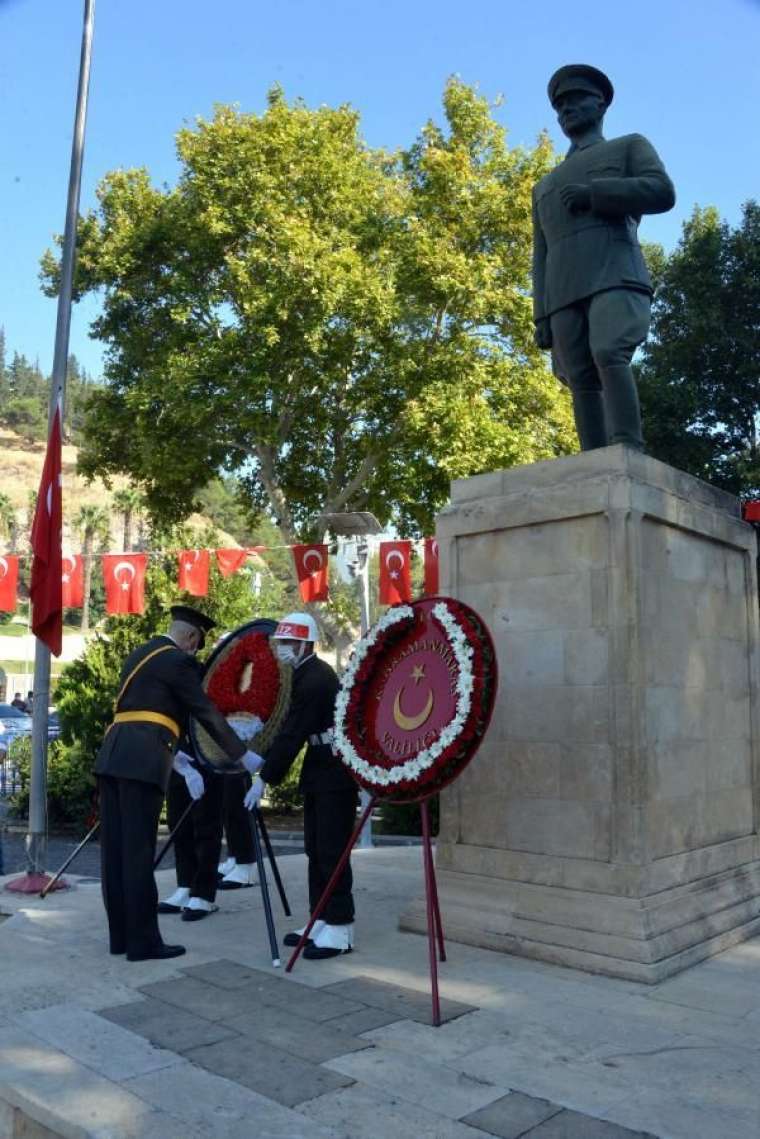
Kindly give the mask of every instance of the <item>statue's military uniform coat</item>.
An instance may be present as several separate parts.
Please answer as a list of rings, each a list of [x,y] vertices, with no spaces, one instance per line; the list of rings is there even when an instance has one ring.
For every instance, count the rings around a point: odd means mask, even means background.
[[[637,228],[642,214],[665,212],[673,206],[676,192],[654,147],[638,133],[610,140],[601,140],[571,150],[567,157],[535,185],[533,192],[534,252],[533,264],[534,317],[537,321],[567,306],[605,290],[621,287],[651,293],[652,285],[637,238]],[[559,191],[563,186],[575,183],[590,184],[592,209],[574,214],[563,204]]]
[[[314,909],[351,835],[356,818],[357,786],[348,770],[334,754],[328,737],[334,726],[335,702],[339,685],[336,673],[328,663],[313,655],[294,670],[290,707],[281,729],[268,748],[260,774],[262,781],[276,785],[282,781],[305,744],[307,745],[299,785],[304,794],[304,842],[307,855],[310,909]],[[352,874],[349,861],[320,917],[329,924],[345,924],[353,921]]]
[[[150,722],[115,723],[106,735],[96,761],[100,795],[102,890],[108,918],[111,952],[139,955],[151,952],[162,944],[157,919],[158,900],[153,870],[158,820],[178,740],[168,727]],[[127,659],[122,671],[122,686],[137,664],[146,661],[128,685],[118,704],[118,712],[153,712],[173,720],[183,734],[190,715],[195,716],[232,758],[239,758],[247,749],[203,691],[196,661],[165,636],[159,636],[138,647]],[[166,649],[149,659],[145,659],[157,649]]]

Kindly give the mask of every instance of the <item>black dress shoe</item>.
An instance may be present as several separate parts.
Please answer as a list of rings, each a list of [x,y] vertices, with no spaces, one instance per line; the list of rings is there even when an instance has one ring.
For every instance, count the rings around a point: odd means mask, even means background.
[[[345,949],[341,949],[328,947],[319,947],[309,941],[306,945],[303,951],[303,957],[310,960],[324,959],[352,952],[351,946]]]
[[[160,902],[157,907],[158,914],[180,914],[183,907],[174,905],[167,902]]]
[[[174,958],[186,954],[185,946],[162,944],[155,948],[142,953],[127,953],[127,960],[133,962],[156,959],[158,960]]]
[[[301,939],[301,935],[296,932],[288,932],[283,938],[283,945],[290,947],[296,947],[299,943]],[[308,937],[304,946],[308,946],[312,944],[312,938]]]
[[[219,907],[215,906],[210,910],[185,908],[182,914],[181,920],[188,922],[198,921],[203,919],[218,911]]]

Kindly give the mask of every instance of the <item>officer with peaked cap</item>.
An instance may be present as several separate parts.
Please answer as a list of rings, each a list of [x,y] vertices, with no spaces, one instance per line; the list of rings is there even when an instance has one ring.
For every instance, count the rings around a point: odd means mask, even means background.
[[[603,117],[614,96],[612,83],[600,70],[584,64],[562,66],[549,80],[548,93],[562,130],[572,143],[564,160],[538,182],[533,191],[533,277],[536,342],[540,348],[552,348],[554,370],[570,387],[579,439],[583,451],[619,442],[643,449],[639,403],[631,366],[634,350],[646,337],[649,328],[652,285],[637,238],[638,225],[643,214],[666,212],[675,204],[674,188],[652,144],[638,133],[606,141],[602,134]]]
[[[159,815],[172,768],[185,775],[189,766],[188,757],[176,750],[191,715],[197,719],[231,758],[246,761],[247,749],[202,689],[200,676],[194,657],[214,623],[207,615],[187,605],[172,606],[169,630],[134,649],[123,666],[113,721],[107,732],[96,761],[100,797],[102,889],[108,921],[111,954],[126,954],[129,961],[175,957],[185,952],[184,947],[163,944],[156,915],[158,901],[153,869]],[[248,763],[255,768],[259,757]]]

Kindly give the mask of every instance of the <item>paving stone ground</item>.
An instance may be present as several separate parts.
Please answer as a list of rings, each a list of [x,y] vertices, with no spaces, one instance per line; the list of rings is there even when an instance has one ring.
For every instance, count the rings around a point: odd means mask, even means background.
[[[370,1033],[372,1029],[406,1020],[431,1025],[430,994],[359,975],[315,990],[224,959],[185,969],[182,977],[141,987],[144,999],[99,1010],[99,1015],[162,1048],[171,1049],[199,1067],[292,1108],[357,1083],[354,1079],[326,1066],[324,1062],[367,1050],[375,1051],[374,1042],[351,1027]],[[489,1081],[476,1082],[462,1094],[474,1094],[490,1103],[460,1118],[471,1132],[511,1139],[648,1139],[652,1137],[582,1113],[565,1110],[561,1104],[515,1092],[493,1098]],[[444,1023],[477,1011],[476,1007],[443,998],[440,1012]]]
[[[133,963],[109,955],[99,885],[94,876],[72,878],[73,889],[44,900],[2,893],[0,933],[0,1134],[45,1139],[289,1139],[734,1139],[760,1139],[760,938],[746,943],[654,987],[613,980],[449,942],[440,972],[443,1024],[432,1027],[427,940],[398,930],[398,915],[423,889],[420,851],[407,846],[357,852],[353,860],[358,920],[354,953],[324,962],[299,961],[291,974],[272,967],[260,888],[220,895],[220,910],[207,920],[188,924],[174,916],[160,917],[164,938],[187,945],[187,955],[173,960]],[[284,855],[279,863],[294,916],[286,920],[273,893],[277,935],[302,923],[307,912],[305,858]],[[157,874],[160,895],[172,888],[173,871]]]

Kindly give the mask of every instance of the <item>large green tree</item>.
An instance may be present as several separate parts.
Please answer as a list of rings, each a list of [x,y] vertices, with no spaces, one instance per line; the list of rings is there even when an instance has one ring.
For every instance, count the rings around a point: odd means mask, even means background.
[[[444,90],[445,125],[428,124],[410,150],[392,155],[369,149],[361,139],[358,114],[349,107],[311,109],[273,89],[264,114],[242,114],[226,106],[176,136],[181,173],[175,188],[156,188],[145,170],[113,171],[98,189],[99,207],[80,221],[77,293],[99,290],[104,305],[93,331],[107,346],[105,386],[92,395],[81,467],[93,476],[126,473],[144,488],[154,515],[179,519],[215,471],[237,472],[253,505],[276,520],[286,541],[320,534],[319,516],[328,510],[369,509],[410,535],[429,529],[453,477],[550,456],[575,447],[567,402],[533,345],[529,292],[531,186],[554,161],[549,143],[542,137],[533,149],[510,148],[485,99],[455,79]],[[57,289],[57,259],[48,253],[42,267],[48,293]]]
[[[684,226],[680,242],[671,255],[650,257],[655,279],[652,334],[644,349],[639,378],[646,442],[652,455],[737,494],[760,494],[760,439],[757,434],[760,404],[760,205],[752,200],[744,206],[740,224],[734,228],[722,220],[714,208],[696,209]]]

